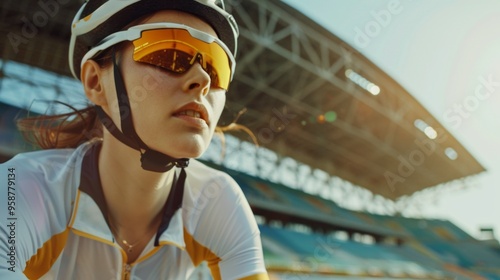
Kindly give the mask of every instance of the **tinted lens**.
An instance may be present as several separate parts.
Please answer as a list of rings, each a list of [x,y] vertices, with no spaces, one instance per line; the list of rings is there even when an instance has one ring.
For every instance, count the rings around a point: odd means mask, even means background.
[[[193,55],[189,54],[185,52],[174,49],[166,49],[164,50],[159,50],[152,53],[147,54],[136,61],[146,63],[160,67],[169,71],[181,74],[185,72],[190,68]]]
[[[191,36],[186,30],[178,29],[158,29],[143,31],[141,38],[133,41],[135,47],[134,54],[134,60],[140,62],[148,63],[162,68],[175,73],[184,73],[197,61],[201,64],[204,70],[210,75],[212,86],[222,88],[227,90],[228,88],[231,76],[231,68],[229,59],[225,51],[216,42],[210,43],[206,43]],[[192,58],[198,54],[202,55],[203,61],[193,60]]]

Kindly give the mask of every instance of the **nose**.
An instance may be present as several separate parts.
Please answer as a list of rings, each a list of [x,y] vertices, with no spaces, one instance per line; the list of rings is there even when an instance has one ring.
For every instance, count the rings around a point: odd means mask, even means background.
[[[205,95],[209,92],[211,80],[209,75],[203,68],[200,63],[196,62],[190,68],[184,75],[185,79],[183,86],[183,91],[187,93],[192,92],[199,92],[203,95]]]

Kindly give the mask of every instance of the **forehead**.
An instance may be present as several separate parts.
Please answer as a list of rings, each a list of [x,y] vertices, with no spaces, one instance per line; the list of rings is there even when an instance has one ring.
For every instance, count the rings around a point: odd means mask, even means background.
[[[169,10],[163,10],[155,13],[145,18],[141,23],[150,23],[167,22],[183,24],[204,32],[212,35],[213,36],[218,37],[216,33],[212,27],[207,23],[198,17],[191,14],[179,11]]]

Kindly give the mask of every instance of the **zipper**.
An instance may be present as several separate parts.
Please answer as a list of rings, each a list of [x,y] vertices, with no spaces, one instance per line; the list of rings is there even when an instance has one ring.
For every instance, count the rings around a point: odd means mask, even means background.
[[[117,248],[120,252],[122,256],[122,267],[121,280],[130,280],[131,276],[131,272],[132,266],[131,264],[128,264],[128,257],[125,251],[119,245],[118,246],[114,240],[115,244],[112,245]]]
[[[130,279],[131,265],[126,263],[124,263],[123,268],[123,274],[122,272],[123,278],[121,279],[125,280],[129,280]]]

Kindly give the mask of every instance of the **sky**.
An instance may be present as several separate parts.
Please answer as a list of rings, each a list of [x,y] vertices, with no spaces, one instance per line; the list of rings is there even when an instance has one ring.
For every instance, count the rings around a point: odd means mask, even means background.
[[[491,0],[282,0],[319,23],[355,48],[398,82],[446,127],[488,171],[467,180],[465,187],[457,186],[437,197],[423,199],[423,208],[413,214],[427,217],[447,219],[479,239],[479,227],[494,227],[496,238],[500,238],[500,71],[500,1]]]

